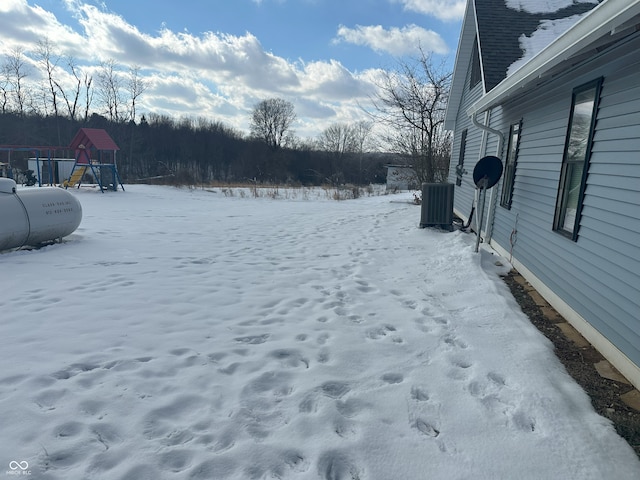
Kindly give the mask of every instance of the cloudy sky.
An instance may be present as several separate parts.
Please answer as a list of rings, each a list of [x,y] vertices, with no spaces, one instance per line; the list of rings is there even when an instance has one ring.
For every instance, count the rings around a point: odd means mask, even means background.
[[[21,46],[29,56],[35,49],[38,41],[49,40],[61,58],[72,56],[80,66],[90,71],[104,61],[112,60],[125,71],[138,65],[147,89],[139,100],[138,113],[152,112],[180,117],[203,117],[222,122],[246,132],[251,110],[258,101],[277,96],[293,102],[298,119],[293,127],[300,138],[314,138],[330,124],[366,119],[362,109],[374,91],[375,79],[381,69],[395,69],[398,59],[417,57],[419,45],[437,61],[446,60],[452,68],[465,4],[463,0],[36,0],[0,0],[0,53],[3,57]],[[33,65],[28,78],[36,81],[40,71]],[[66,76],[61,69],[57,74],[63,82]]]

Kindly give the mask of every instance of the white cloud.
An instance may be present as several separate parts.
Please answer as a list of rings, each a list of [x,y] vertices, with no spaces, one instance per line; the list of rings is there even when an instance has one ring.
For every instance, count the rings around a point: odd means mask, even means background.
[[[140,65],[144,71],[151,72],[149,88],[141,100],[141,108],[180,117],[187,112],[194,116],[205,116],[226,122],[235,128],[246,129],[250,111],[260,99],[277,96],[289,99],[309,113],[317,113],[323,122],[337,121],[336,116],[343,113],[336,106],[343,102],[352,105],[351,111],[361,111],[357,103],[370,93],[372,86],[366,77],[359,77],[334,60],[313,62],[306,64],[301,61],[293,63],[264,50],[259,40],[249,32],[239,36],[210,31],[200,35],[163,29],[156,35],[145,34],[119,16],[85,4],[80,7],[82,14],[79,20],[89,45],[100,45],[101,59],[114,58],[120,63]],[[312,119],[308,123],[310,128],[318,128]],[[315,102],[316,108],[309,107]]]
[[[138,65],[147,88],[139,101],[138,115],[149,112],[174,116],[206,117],[245,130],[251,109],[261,99],[278,96],[291,101],[302,109],[299,113],[301,129],[296,129],[300,136],[313,136],[333,122],[349,122],[363,115],[361,105],[373,92],[372,71],[351,72],[337,60],[325,60],[306,63],[302,60],[290,61],[265,50],[258,38],[248,32],[240,36],[211,32],[196,35],[185,31],[173,31],[166,28],[151,34],[141,31],[121,16],[80,0],[62,0],[75,19],[75,29],[62,23],[51,13],[38,6],[32,6],[25,0],[0,0],[0,12],[3,34],[0,38],[0,55],[20,45],[32,53],[40,39],[49,38],[59,54],[74,57],[80,69],[96,76],[99,61],[112,59],[125,73],[129,66]],[[444,42],[437,35],[415,26],[399,30],[352,30],[355,39],[359,34],[373,48],[398,54],[414,51],[420,43],[425,49],[443,49]],[[72,88],[74,79],[61,71],[58,77]]]
[[[246,112],[231,103],[228,98],[213,91],[209,85],[191,76],[172,74],[174,75],[150,75],[145,79],[149,88],[142,98],[141,108],[156,113],[166,114],[178,118],[186,116],[196,118],[202,117],[224,122],[238,129],[246,127],[241,120],[246,116]]]
[[[405,9],[431,16],[443,21],[455,21],[463,19],[466,4],[466,0],[390,0],[395,3],[401,3]]]
[[[17,47],[28,50],[35,46],[37,42],[45,38],[54,39],[61,48],[77,51],[83,48],[84,41],[82,37],[67,26],[60,23],[53,14],[36,5],[32,7],[24,0],[1,0],[0,5],[0,12],[2,31],[0,38],[0,52],[5,54]]]
[[[334,59],[328,62],[320,61],[314,62],[304,65],[300,75],[301,85],[300,92],[320,98],[335,100],[340,100],[357,98],[361,98],[367,95],[369,85],[356,76]]]
[[[334,43],[344,42],[369,47],[375,51],[388,53],[392,55],[399,56],[416,53],[419,47],[425,51],[441,54],[448,54],[448,48],[445,42],[439,34],[415,25],[411,25],[400,28],[386,29],[379,25],[375,26],[358,26],[354,28],[343,26],[339,27]]]

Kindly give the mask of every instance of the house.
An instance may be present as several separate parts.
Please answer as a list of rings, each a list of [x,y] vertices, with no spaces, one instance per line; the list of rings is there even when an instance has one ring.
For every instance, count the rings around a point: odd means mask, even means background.
[[[490,155],[501,158],[505,172],[496,186],[488,192],[483,224],[476,227],[486,243],[509,260],[537,291],[639,389],[640,384],[640,53],[640,0],[547,0],[468,0],[457,53],[445,127],[454,132],[449,181],[455,184],[454,212],[467,221],[476,191],[471,175],[477,160]]]

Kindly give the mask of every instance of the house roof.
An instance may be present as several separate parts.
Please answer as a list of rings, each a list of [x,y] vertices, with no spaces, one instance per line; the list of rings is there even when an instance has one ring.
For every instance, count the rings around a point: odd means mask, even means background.
[[[567,4],[567,0],[549,0],[542,2],[538,0],[474,0],[477,28],[483,71],[485,92],[489,92],[515,70],[556,38],[560,34],[573,25],[580,17],[594,8],[597,4],[597,0],[584,0]]]
[[[513,96],[524,89],[542,81],[547,77],[563,69],[565,62],[578,57],[592,57],[599,52],[593,47],[599,47],[635,31],[640,20],[640,0],[604,0],[601,4],[582,17],[573,25],[561,34],[510,75],[493,89],[478,100],[466,111],[470,115],[484,111],[501,103],[506,99]]]
[[[473,47],[477,36],[479,46],[483,93],[485,95],[499,85],[525,65],[542,50],[597,6],[597,0],[468,0],[463,26],[457,53],[450,97],[445,123],[445,127],[451,129],[455,124],[455,119],[463,94],[468,71],[470,67]],[[603,0],[605,4],[613,0]]]
[[[476,32],[475,23],[475,14],[472,0],[468,0],[465,11],[460,38],[458,45],[453,75],[445,117],[444,128],[450,130],[454,129],[457,113],[463,96],[466,78],[470,65]]]
[[[120,149],[104,129],[81,128],[77,133],[71,142],[69,148],[75,150],[81,145],[88,149],[94,148],[101,151],[116,151]]]

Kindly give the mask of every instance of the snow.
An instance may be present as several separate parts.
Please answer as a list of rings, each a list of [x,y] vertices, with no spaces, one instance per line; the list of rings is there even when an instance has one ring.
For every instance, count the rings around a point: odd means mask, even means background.
[[[511,75],[525,64],[578,22],[585,14],[580,15],[575,15],[561,19],[553,20],[542,20],[538,29],[529,36],[522,34],[519,39],[520,47],[523,52],[523,56],[510,65],[507,71],[507,76]]]
[[[554,41],[572,27],[583,17],[589,13],[589,11],[582,14],[569,16],[564,18],[546,19],[540,20],[538,29],[528,36],[523,34],[519,39],[520,47],[523,53],[522,57],[517,60],[508,67],[507,72],[507,77],[510,76]],[[579,3],[599,4],[597,0],[505,0],[507,7],[515,10],[529,13],[542,15],[547,14],[553,14],[563,9]]]
[[[599,0],[505,0],[506,6],[514,10],[526,12],[532,14],[541,14],[554,13],[566,8],[570,7],[575,4],[586,3],[597,4]]]
[[[409,192],[339,202],[305,192],[274,191],[271,197],[254,198],[249,192],[127,185],[124,193],[75,190],[85,213],[79,229],[61,244],[1,254],[0,391],[0,472],[40,479],[423,479],[628,479],[640,477],[640,461],[608,421],[594,412],[588,397],[568,375],[554,355],[552,346],[529,322],[498,275],[509,267],[506,261],[486,251],[474,254],[475,239],[469,234],[417,228],[420,213]]]

